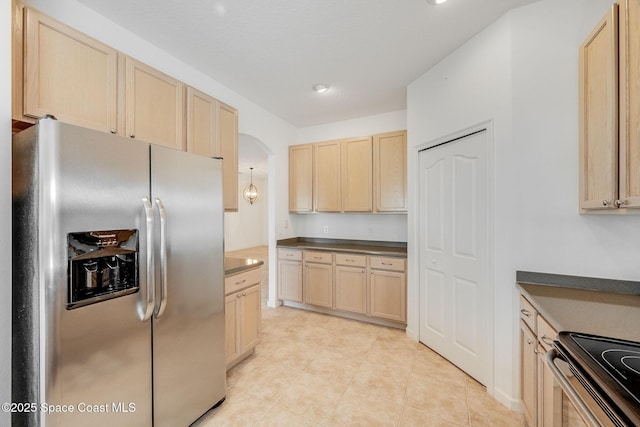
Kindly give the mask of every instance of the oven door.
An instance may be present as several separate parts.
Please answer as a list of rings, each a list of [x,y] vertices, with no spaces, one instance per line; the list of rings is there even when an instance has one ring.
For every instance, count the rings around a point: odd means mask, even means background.
[[[569,363],[556,349],[550,349],[546,355],[546,362],[563,390],[562,426],[580,426],[585,425],[591,427],[626,427],[625,423],[621,421],[615,416],[614,411],[610,408],[599,398],[594,390],[588,390],[574,374],[571,369]]]

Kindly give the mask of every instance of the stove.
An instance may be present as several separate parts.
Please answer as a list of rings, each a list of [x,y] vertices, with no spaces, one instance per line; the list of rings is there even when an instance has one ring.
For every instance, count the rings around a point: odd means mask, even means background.
[[[624,426],[640,426],[640,343],[605,337],[575,332],[560,332],[558,339],[554,344],[561,356],[565,359],[574,375],[594,399],[615,425]]]

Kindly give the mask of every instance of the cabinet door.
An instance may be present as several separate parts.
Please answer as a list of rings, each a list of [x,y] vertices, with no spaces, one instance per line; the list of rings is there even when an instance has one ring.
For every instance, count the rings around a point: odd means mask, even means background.
[[[335,309],[357,313],[366,314],[366,298],[367,278],[366,269],[361,267],[335,266]]]
[[[186,133],[187,151],[199,155],[209,157],[215,157],[220,156],[220,150],[215,145],[217,138],[217,126],[216,117],[218,106],[218,100],[191,87],[186,87],[186,100],[187,116]]]
[[[373,165],[372,158],[372,140],[370,136],[363,138],[350,139],[342,141],[342,151],[341,155],[342,169],[342,210],[346,212],[371,212],[373,207],[372,198],[373,185],[372,178],[372,169]]]
[[[620,132],[619,136],[620,148],[620,162],[619,198],[623,203],[622,207],[640,208],[640,67],[640,0],[620,0],[619,14],[620,89]]]
[[[331,308],[333,307],[333,266],[325,264],[306,263],[304,275],[304,303]]]
[[[537,414],[540,425],[544,427],[562,426],[562,390],[560,386],[556,381],[553,373],[546,363],[546,349],[539,345],[537,356],[537,395],[538,409]]]
[[[374,210],[380,212],[407,212],[407,154],[406,131],[397,131],[373,136],[373,160]]]
[[[314,163],[316,194],[315,210],[321,212],[339,212],[341,209],[341,145],[339,140],[319,143],[314,144]]]
[[[240,354],[239,349],[238,332],[238,310],[240,299],[237,293],[233,293],[225,297],[225,329],[226,351],[226,356],[225,360],[227,365]]]
[[[406,322],[406,290],[405,273],[371,270],[370,275],[370,315],[400,322]]]
[[[238,195],[239,191],[238,186],[238,114],[236,109],[223,103],[219,103],[218,114],[218,142],[220,149],[220,155],[223,159],[223,199],[225,211],[238,211]]]
[[[536,338],[523,321],[520,321],[520,359],[521,377],[520,381],[521,401],[525,418],[529,426],[537,426],[537,355],[535,351],[537,344]]]
[[[126,57],[126,80],[125,89],[126,111],[126,136],[136,138],[147,142],[180,150],[184,150],[183,126],[183,86],[181,82],[131,58]]]
[[[612,9],[598,25],[581,46],[579,52],[579,116],[580,206],[581,210],[614,208],[618,195],[618,53],[617,5],[613,5]]]
[[[305,144],[306,145],[289,146],[289,212],[312,212],[314,208],[313,201],[313,145]]]
[[[279,265],[278,286],[280,299],[298,302],[302,302],[303,298],[302,279],[302,263],[299,261],[292,261],[280,260]]]
[[[62,121],[94,129],[116,133],[117,81],[117,51],[51,19],[25,7],[24,52],[24,115],[37,118],[49,113]]]
[[[245,290],[241,291],[240,306],[239,342],[240,350],[240,355],[253,347],[258,344],[260,336],[261,308],[261,292],[260,285],[256,285]]]

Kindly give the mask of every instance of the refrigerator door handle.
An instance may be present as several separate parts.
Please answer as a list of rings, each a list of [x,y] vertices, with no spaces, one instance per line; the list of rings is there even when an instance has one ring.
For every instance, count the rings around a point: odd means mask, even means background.
[[[161,317],[165,310],[166,309],[168,288],[167,279],[167,248],[166,241],[167,227],[166,220],[167,220],[165,208],[160,198],[155,198],[155,205],[157,206],[160,218],[160,263],[161,285],[160,304],[156,307],[155,316],[157,318]]]
[[[154,242],[153,235],[154,231],[153,208],[148,197],[143,197],[142,202],[144,206],[146,221],[146,259],[147,263],[146,280],[146,295],[142,296],[144,303],[139,308],[139,312],[142,322],[148,321],[151,317],[153,313],[155,295],[154,286],[155,279],[154,254]]]

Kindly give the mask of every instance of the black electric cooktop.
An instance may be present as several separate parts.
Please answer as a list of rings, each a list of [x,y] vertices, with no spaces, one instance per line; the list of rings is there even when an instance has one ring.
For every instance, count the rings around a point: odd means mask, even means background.
[[[561,332],[558,337],[560,344],[559,350],[571,359],[570,365],[578,369],[584,378],[597,390],[611,403],[620,411],[622,416],[635,424],[640,426],[640,343],[574,332]]]

